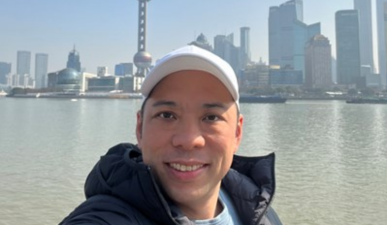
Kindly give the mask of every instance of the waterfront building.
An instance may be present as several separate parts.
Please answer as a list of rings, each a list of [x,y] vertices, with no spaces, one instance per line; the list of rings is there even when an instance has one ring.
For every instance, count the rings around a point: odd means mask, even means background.
[[[240,68],[243,69],[245,68],[247,64],[251,61],[250,42],[250,28],[248,27],[241,27],[240,30]]]
[[[57,82],[58,78],[58,75],[59,71],[55,71],[57,72],[51,72],[47,74],[47,87],[49,90],[50,88],[53,92],[56,87]]]
[[[335,16],[336,30],[336,44],[337,66],[337,70],[338,84],[345,85],[353,85],[357,84],[360,80],[360,60],[359,29],[358,10],[341,10],[336,12]]]
[[[115,73],[113,73],[117,76],[122,76],[133,75],[133,63],[122,63],[115,65]]]
[[[118,90],[120,77],[112,76],[105,76],[101,77],[100,76],[93,78],[89,78],[87,84],[88,82],[88,85],[87,90],[90,92],[109,92]]]
[[[295,70],[291,68],[287,67],[283,67],[281,68],[278,66],[270,66],[269,71],[269,85],[273,87],[278,86],[295,86],[299,87],[303,85],[303,72],[300,70]]]
[[[108,76],[108,67],[102,66],[100,67],[98,67],[97,70],[97,76],[100,77]]]
[[[1,62],[0,63],[0,84],[7,84],[7,77],[10,75],[11,71],[11,63]]]
[[[240,87],[240,91],[243,92],[247,92],[252,89],[257,88],[264,87],[269,85],[269,66],[262,63],[251,63],[247,65],[246,65],[245,69],[243,69],[240,73],[239,79],[238,79]]]
[[[69,53],[66,68],[68,68],[76,70],[77,72],[81,72],[81,67],[80,56],[78,52],[76,51],[75,46],[74,46],[73,50]]]
[[[81,81],[80,77],[80,73],[76,70],[72,68],[67,68],[58,72],[56,86],[54,87],[62,89],[65,91],[70,92],[79,92],[81,88],[81,86],[80,81]]]
[[[30,70],[31,56],[31,52],[27,51],[17,51],[17,68],[16,73],[19,75],[30,75]]]
[[[375,88],[380,87],[381,82],[379,74],[375,74],[373,69],[371,66],[367,65],[362,65],[361,68],[361,78],[359,83],[360,87],[360,88],[373,87]]]
[[[7,86],[14,87],[20,87],[20,75],[16,74],[11,74],[7,76]]]
[[[287,67],[296,70],[301,70],[304,74],[305,66],[305,57],[304,55],[306,42],[312,37],[318,34],[321,34],[321,27],[319,23],[308,25],[303,22],[303,0],[290,0],[278,6],[274,6],[270,7],[269,12],[269,65],[277,65],[281,67]]]
[[[118,90],[122,90],[124,92],[131,93],[135,91],[135,84],[134,77],[131,75],[129,76],[120,77],[119,83],[119,87]]]
[[[30,88],[34,88],[35,84],[35,80],[31,78],[31,76],[27,74],[22,75],[16,74],[11,74],[7,76],[7,85],[11,87]]]
[[[329,88],[332,84],[332,71],[331,46],[329,40],[325,36],[321,35],[316,35],[310,39],[306,46],[305,53],[305,86],[309,88]]]
[[[55,91],[61,91],[68,92],[81,93],[87,91],[88,83],[88,79],[98,77],[96,76],[98,75],[84,72],[79,72],[74,69],[70,68],[66,68],[59,71],[50,73],[48,75],[48,88]]]
[[[377,21],[378,43],[379,69],[379,73],[381,77],[381,84],[383,88],[387,88],[387,0],[377,0],[376,5],[377,3],[376,11],[377,9]]]
[[[334,84],[337,84],[337,61],[335,57],[333,55],[331,58],[332,71],[331,69],[332,75],[332,80]]]
[[[359,24],[359,32],[360,54],[360,60],[362,66],[370,66],[372,73],[374,72],[373,48],[373,43],[372,20],[372,1],[368,0],[354,0],[354,9],[358,10]]]
[[[37,53],[36,55],[35,53],[35,88],[44,88],[47,86],[46,83],[48,81],[46,81],[48,66],[48,54],[41,53]]]
[[[213,52],[213,49],[209,42],[208,43],[207,39],[203,33],[201,33],[197,38],[196,40],[188,44],[190,45],[194,45],[201,48],[205,49],[211,52]]]
[[[372,73],[368,73],[369,72],[371,68],[362,68],[362,73],[366,72],[369,74],[367,74],[365,78],[366,78],[366,87],[371,87],[376,88],[380,87],[381,81],[381,76],[378,74]]]
[[[233,33],[232,33],[228,35],[219,35],[215,36],[214,41],[214,53],[224,60],[229,63],[236,73],[238,76],[239,74],[240,68],[239,57],[240,47],[235,47],[234,42]]]

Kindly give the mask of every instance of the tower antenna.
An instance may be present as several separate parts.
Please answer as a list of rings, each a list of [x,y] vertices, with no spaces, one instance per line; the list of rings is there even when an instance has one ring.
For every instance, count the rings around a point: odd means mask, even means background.
[[[134,78],[134,91],[138,93],[141,89],[141,86],[146,74],[149,72],[149,68],[152,62],[152,57],[150,53],[146,52],[146,31],[147,9],[147,3],[151,0],[138,0],[139,4],[138,25],[138,45],[137,52],[134,56],[133,61],[137,68]]]

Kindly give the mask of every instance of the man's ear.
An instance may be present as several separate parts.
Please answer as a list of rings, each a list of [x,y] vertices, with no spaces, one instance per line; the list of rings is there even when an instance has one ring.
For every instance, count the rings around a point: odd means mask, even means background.
[[[137,113],[136,130],[136,136],[138,145],[141,149],[142,130],[143,126],[143,122],[142,113],[140,109]]]
[[[235,154],[238,149],[241,142],[243,131],[243,123],[244,119],[242,114],[240,114],[237,121],[236,131],[235,135],[236,133],[236,143],[234,152]]]

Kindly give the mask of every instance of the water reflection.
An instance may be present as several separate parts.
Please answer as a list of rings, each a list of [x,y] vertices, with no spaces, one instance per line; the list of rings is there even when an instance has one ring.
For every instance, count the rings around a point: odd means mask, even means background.
[[[383,174],[387,171],[386,154],[386,130],[387,106],[357,105],[348,105],[339,101],[322,101],[318,102],[302,101],[294,101],[284,105],[249,105],[244,112],[246,118],[255,117],[251,112],[261,112],[259,120],[253,119],[259,126],[250,124],[245,126],[247,133],[254,133],[264,134],[261,139],[247,136],[248,144],[244,143],[243,147],[247,146],[247,155],[265,152],[252,151],[249,149],[263,149],[277,152],[277,166],[278,192],[275,205],[284,219],[292,224],[371,224],[365,214],[377,216],[382,221],[386,221],[387,214],[376,209],[384,208],[387,201],[387,177]],[[365,200],[375,206],[364,209],[364,205],[359,203]],[[246,123],[253,122],[246,119]]]
[[[244,133],[239,154],[248,155],[264,155],[275,150],[277,157],[277,195],[274,205],[285,224],[382,224],[386,222],[387,184],[387,105],[353,105],[338,101],[290,101],[285,104],[241,104],[241,110],[245,117]],[[110,147],[120,142],[135,141],[135,115],[140,105],[140,101],[117,100],[81,100],[74,102],[68,100],[30,99],[11,99],[5,98],[0,100],[1,107],[0,114],[2,121],[0,129],[0,178],[0,219],[7,224],[24,224],[27,217],[31,224],[56,224],[71,210],[83,200],[83,184],[87,174],[99,158]]]

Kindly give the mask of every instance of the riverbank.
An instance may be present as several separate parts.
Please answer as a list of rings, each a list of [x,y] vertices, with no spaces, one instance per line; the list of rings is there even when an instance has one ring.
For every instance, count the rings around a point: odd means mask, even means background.
[[[64,93],[66,92],[60,93],[34,93],[20,94],[8,95],[5,97],[14,98],[58,98],[81,99],[99,99],[97,98],[104,99],[142,99],[142,95],[139,93],[83,93],[80,94],[76,93]],[[340,100],[345,101],[349,99],[348,97],[308,97],[305,96],[301,97],[286,97],[287,100]]]
[[[59,98],[78,99],[142,99],[142,95],[138,93],[84,93],[78,94],[80,93],[68,93],[62,92],[64,93],[36,93],[20,94],[8,95],[5,97],[14,98]]]

